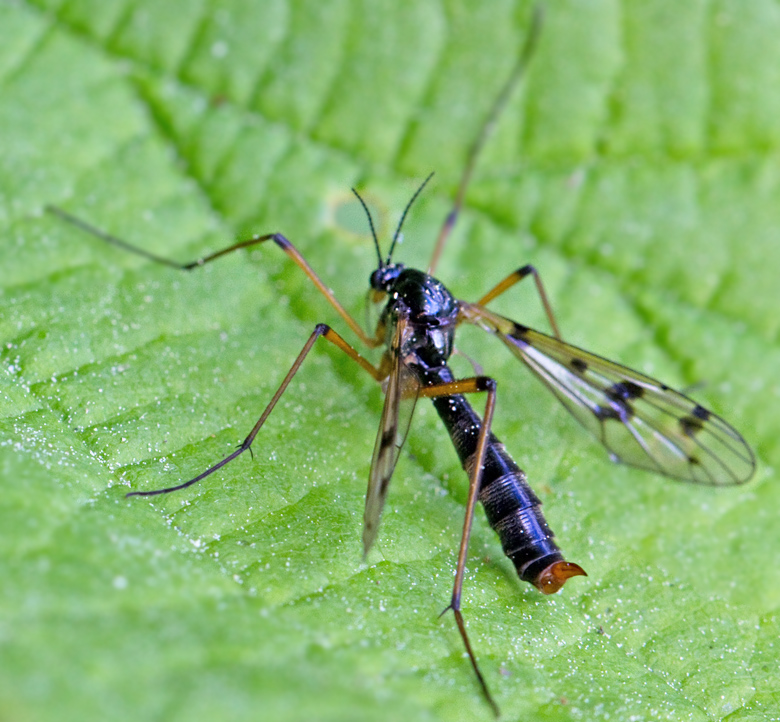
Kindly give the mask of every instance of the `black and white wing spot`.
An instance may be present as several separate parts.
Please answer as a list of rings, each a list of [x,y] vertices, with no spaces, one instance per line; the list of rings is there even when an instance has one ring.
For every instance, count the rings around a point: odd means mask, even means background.
[[[679,419],[680,432],[687,436],[693,437],[704,429],[704,422],[693,416],[687,416]]]
[[[616,383],[604,390],[605,395],[611,400],[617,402],[619,401],[626,402],[642,397],[644,393],[644,389],[640,386],[630,380],[627,379]]]
[[[570,364],[573,370],[581,374],[587,371],[587,363],[579,357],[574,357],[570,359]]]

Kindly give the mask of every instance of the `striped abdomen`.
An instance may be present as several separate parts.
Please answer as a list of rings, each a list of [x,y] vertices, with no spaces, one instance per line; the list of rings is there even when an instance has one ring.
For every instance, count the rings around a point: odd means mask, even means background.
[[[565,561],[540,508],[541,502],[528,485],[525,474],[510,457],[500,441],[490,432],[486,449],[479,496],[491,527],[498,533],[505,554],[512,560],[521,579],[531,583],[545,593],[554,593],[572,576],[586,574],[578,565]],[[433,403],[452,440],[463,467],[469,473],[483,423],[463,395],[432,398]],[[448,382],[454,379],[448,366],[425,370],[423,380],[426,385]]]

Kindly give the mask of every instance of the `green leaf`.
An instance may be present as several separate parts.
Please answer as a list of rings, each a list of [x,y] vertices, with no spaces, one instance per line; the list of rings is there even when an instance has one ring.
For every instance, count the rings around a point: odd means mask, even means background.
[[[422,403],[391,488],[377,547],[363,564],[360,545],[363,497],[382,391],[327,345],[315,348],[255,443],[253,452],[191,489],[165,497],[124,499],[127,490],[166,487],[191,477],[229,452],[251,427],[317,322],[344,325],[306,278],[273,246],[234,255],[186,275],[121,252],[42,212],[53,203],[152,252],[186,261],[253,233],[284,231],[358,319],[375,254],[348,191],[357,184],[372,203],[384,241],[422,177],[438,172],[406,224],[401,260],[424,268],[472,140],[525,39],[532,6],[507,2],[115,2],[38,0],[0,3],[0,547],[0,719],[41,720],[469,720],[490,718],[450,616],[436,617],[449,600],[468,484],[434,412]],[[751,485],[717,492],[673,483],[612,464],[501,347],[464,328],[461,347],[500,382],[495,431],[528,474],[565,553],[590,573],[551,599],[520,583],[479,510],[464,589],[464,613],[479,662],[507,720],[769,720],[777,716],[778,558],[778,316],[777,271],[780,266],[780,10],[774,2],[566,2],[550,3],[529,76],[504,113],[481,159],[463,214],[437,273],[461,298],[474,299],[512,269],[532,261],[542,273],[566,339],[694,392],[744,433],[762,462]],[[545,326],[531,288],[510,291],[495,307],[524,323]]]

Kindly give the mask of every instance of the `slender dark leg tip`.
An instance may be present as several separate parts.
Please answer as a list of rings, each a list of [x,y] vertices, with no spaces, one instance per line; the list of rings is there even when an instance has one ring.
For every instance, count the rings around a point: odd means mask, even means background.
[[[152,496],[162,492],[156,491],[148,492],[144,492],[138,491],[140,492],[129,492],[125,494],[125,498],[135,497],[139,497]]]
[[[443,617],[446,613],[450,611],[450,610],[455,611],[453,606],[454,605],[450,604],[438,615],[438,619],[439,618]]]

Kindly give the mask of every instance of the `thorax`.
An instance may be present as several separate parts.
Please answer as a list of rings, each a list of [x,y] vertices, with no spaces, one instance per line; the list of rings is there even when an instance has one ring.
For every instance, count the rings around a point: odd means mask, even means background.
[[[399,323],[403,318],[403,330],[400,353],[407,365],[431,368],[445,365],[453,350],[454,335],[459,311],[458,301],[440,281],[421,271],[414,269],[400,268],[397,274],[387,280],[383,288],[379,289],[387,293],[387,301],[380,320],[380,327],[384,326],[385,341],[389,348],[392,344]]]

